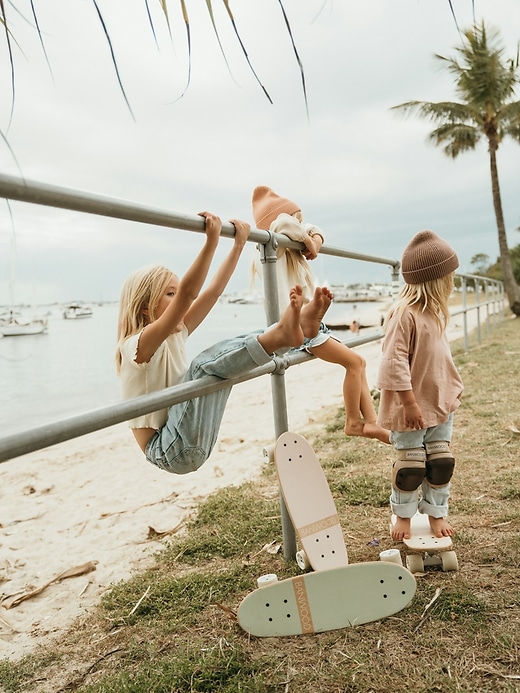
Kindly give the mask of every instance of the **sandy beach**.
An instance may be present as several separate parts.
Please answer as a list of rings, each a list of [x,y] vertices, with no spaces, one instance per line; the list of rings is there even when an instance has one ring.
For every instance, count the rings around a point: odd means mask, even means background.
[[[162,547],[161,533],[175,532],[196,509],[199,502],[216,489],[257,478],[264,466],[263,447],[274,442],[270,376],[263,377],[235,386],[231,394],[216,447],[209,461],[196,473],[183,476],[170,475],[147,463],[125,423],[2,464],[0,495],[0,657],[16,659],[60,634],[75,618],[88,613],[112,584],[153,563],[152,555]],[[309,427],[325,407],[342,405],[343,368],[316,360],[289,368],[285,374],[290,429],[300,432]],[[374,386],[382,345],[377,341],[358,348],[366,359],[369,387]],[[17,599],[47,584],[65,571],[78,568],[77,575],[53,582],[39,593],[16,604]],[[450,338],[461,337],[461,319],[454,321],[449,330]]]

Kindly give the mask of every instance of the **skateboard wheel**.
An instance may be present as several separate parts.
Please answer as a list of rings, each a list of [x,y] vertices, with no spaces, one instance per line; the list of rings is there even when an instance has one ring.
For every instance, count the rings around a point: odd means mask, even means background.
[[[267,446],[263,448],[263,456],[267,459],[265,460],[269,462],[272,463],[274,462],[274,457],[275,445],[273,444],[274,445]]]
[[[304,550],[299,550],[296,554],[296,559],[297,563],[301,570],[306,571],[307,569],[308,571],[311,566],[306,553]]]
[[[458,571],[458,560],[455,551],[446,551],[441,554],[442,567],[443,571]]]
[[[277,575],[275,574],[266,574],[257,578],[257,587],[262,588],[260,587],[265,587],[267,585],[275,583],[278,581]]]
[[[380,552],[379,557],[381,561],[390,562],[398,564],[398,565],[402,565],[402,561],[400,551],[397,549],[388,549]]]
[[[406,566],[409,571],[413,574],[419,572],[424,572],[424,562],[422,556],[418,554],[411,554],[406,557]]]

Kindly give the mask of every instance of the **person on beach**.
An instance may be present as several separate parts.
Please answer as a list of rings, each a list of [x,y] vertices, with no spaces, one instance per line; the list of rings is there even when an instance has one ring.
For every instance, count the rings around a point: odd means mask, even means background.
[[[324,241],[323,231],[311,224],[304,223],[300,206],[290,200],[281,197],[267,186],[258,186],[253,190],[252,201],[253,215],[257,228],[288,236],[291,240],[303,243],[305,247],[302,251],[278,246],[276,263],[280,312],[285,308],[289,287],[294,284],[302,285],[305,301],[311,300],[314,290],[314,280],[308,261],[316,258]],[[311,340],[307,340],[301,347],[322,360],[344,366],[343,394],[345,409],[345,422],[344,431],[346,435],[373,438],[388,444],[390,432],[376,423],[377,416],[366,377],[366,360],[333,336],[328,328],[322,322],[318,334]],[[253,274],[261,274],[259,258],[255,258],[253,265]]]
[[[322,319],[332,300],[330,290],[318,288],[309,304],[303,308],[303,290],[297,285],[289,291],[289,304],[278,322],[265,330],[222,341],[203,351],[188,364],[185,348],[186,339],[202,323],[224,290],[236,266],[251,229],[245,221],[232,220],[236,230],[232,249],[206,288],[202,290],[219,241],[221,226],[219,218],[207,212],[200,212],[205,221],[206,242],[181,280],[168,268],[159,266],[137,270],[126,279],[120,297],[116,362],[123,398],[132,398],[208,375],[227,378],[239,376],[258,366],[268,363],[277,350],[298,346],[308,337],[316,336]],[[129,424],[137,442],[149,462],[168,472],[180,474],[196,471],[208,458],[215,444],[231,386],[130,420]]]
[[[385,334],[377,383],[381,391],[378,419],[380,425],[391,429],[391,441],[397,453],[393,467],[390,503],[396,520],[392,527],[393,540],[409,539],[411,518],[418,511],[428,515],[433,534],[438,537],[453,536],[454,530],[447,520],[450,485],[455,463],[450,447],[454,413],[459,406],[463,383],[453,361],[446,332],[449,315],[449,298],[453,289],[453,275],[459,264],[456,253],[447,243],[432,231],[427,230],[417,233],[406,247],[402,256],[401,271],[405,283],[385,322]]]

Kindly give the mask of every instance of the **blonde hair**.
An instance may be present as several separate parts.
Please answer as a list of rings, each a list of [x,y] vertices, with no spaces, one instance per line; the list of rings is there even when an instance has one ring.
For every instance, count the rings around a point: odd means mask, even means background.
[[[441,333],[445,330],[449,320],[449,298],[453,289],[453,279],[454,273],[452,272],[440,278],[417,284],[406,284],[402,287],[398,299],[390,311],[385,321],[385,328],[392,316],[397,315],[399,323],[406,308],[416,308],[421,312],[428,312],[432,314],[436,320]]]
[[[287,265],[287,279],[291,287],[297,284],[301,284],[307,286],[311,295],[314,291],[314,278],[308,262],[299,249],[285,248],[284,252]],[[252,286],[254,284],[255,278],[260,275],[258,260],[256,257],[252,262],[251,273]],[[300,210],[299,210],[290,215],[295,218],[301,223],[303,222],[303,216]]]
[[[121,348],[125,340],[129,337],[140,332],[144,327],[155,319],[155,311],[162,295],[174,275],[173,271],[163,266],[158,265],[142,268],[135,271],[126,278],[120,293],[116,356],[116,367],[119,374],[121,366]],[[143,314],[146,308],[147,315]]]

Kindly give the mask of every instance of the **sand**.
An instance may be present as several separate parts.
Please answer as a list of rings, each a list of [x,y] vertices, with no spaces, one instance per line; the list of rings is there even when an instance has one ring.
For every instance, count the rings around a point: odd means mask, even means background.
[[[125,423],[3,463],[0,467],[0,617],[0,658],[17,659],[59,635],[78,617],[89,613],[112,584],[130,577],[132,573],[153,563],[153,554],[162,548],[164,539],[151,533],[175,533],[196,509],[199,502],[217,489],[257,478],[266,462],[261,450],[274,442],[270,375],[235,386],[231,394],[216,447],[210,459],[198,472],[182,476],[171,475],[150,465],[137,446]],[[314,360],[288,369],[285,376],[290,429],[302,433],[328,406],[341,406],[343,371],[341,367]],[[357,348],[367,360],[367,377],[370,387],[374,387],[381,347],[378,341]],[[461,336],[461,318],[450,327],[450,339]],[[46,584],[69,569],[77,569],[77,575]],[[16,603],[17,598],[43,586],[41,593]]]

